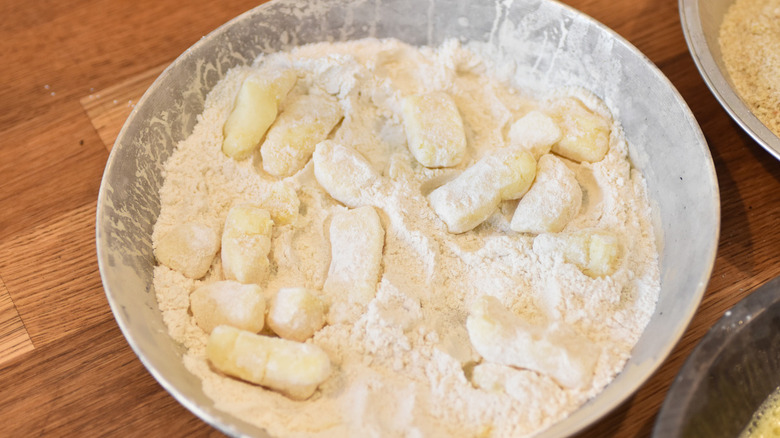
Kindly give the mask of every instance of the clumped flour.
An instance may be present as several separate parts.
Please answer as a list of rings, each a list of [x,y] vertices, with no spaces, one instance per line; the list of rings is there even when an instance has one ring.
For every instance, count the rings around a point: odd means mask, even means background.
[[[614,274],[591,279],[555,249],[556,234],[531,235],[510,231],[509,224],[517,201],[506,201],[484,224],[464,234],[451,234],[429,205],[425,195],[490,151],[504,146],[511,122],[538,106],[540,96],[510,88],[492,77],[486,61],[452,41],[438,48],[414,48],[396,41],[363,40],[349,43],[311,45],[259,58],[255,65],[295,67],[300,77],[290,96],[317,90],[337,97],[346,115],[330,138],[361,152],[386,179],[385,195],[371,199],[385,230],[382,270],[375,296],[355,323],[327,324],[307,341],[324,349],[333,364],[333,372],[310,399],[296,402],[279,393],[220,374],[207,361],[205,350],[208,335],[197,326],[189,310],[189,294],[199,285],[224,278],[218,256],[204,279],[194,281],[162,265],[155,268],[154,285],[162,314],[171,336],[187,348],[183,363],[202,380],[203,388],[219,408],[267,430],[272,436],[340,437],[345,436],[521,436],[535,433],[563,418],[605,387],[622,368],[652,313],[659,291],[658,260],[643,176],[627,161],[627,146],[617,121],[611,126],[610,150],[598,163],[565,161],[575,172],[584,194],[582,208],[564,231],[595,228],[612,230],[621,240],[622,256]],[[262,286],[269,300],[281,287],[305,287],[321,291],[331,259],[328,226],[332,214],[347,210],[317,185],[311,163],[283,182],[263,172],[259,156],[237,162],[221,153],[222,130],[242,81],[252,69],[244,66],[231,70],[209,95],[192,135],[180,144],[165,166],[165,182],[161,191],[162,209],[153,233],[155,243],[178,223],[198,222],[221,232],[228,209],[234,204],[263,201],[278,183],[293,185],[300,200],[300,213],[294,223],[273,227],[270,276]],[[575,389],[565,388],[543,373],[485,362],[478,367],[480,386],[472,383],[480,357],[471,345],[465,323],[472,303],[484,295],[492,296],[515,314],[535,324],[564,323],[592,343],[599,356],[589,386]],[[418,165],[408,150],[401,118],[401,98],[407,94],[444,89],[453,96],[464,122],[468,145],[466,158],[455,169],[429,169]],[[598,100],[581,91],[566,90],[594,108],[607,112]]]
[[[729,74],[739,94],[751,110],[771,131],[780,137],[780,0],[738,0],[733,3],[724,17],[720,30],[719,38],[723,59]]]

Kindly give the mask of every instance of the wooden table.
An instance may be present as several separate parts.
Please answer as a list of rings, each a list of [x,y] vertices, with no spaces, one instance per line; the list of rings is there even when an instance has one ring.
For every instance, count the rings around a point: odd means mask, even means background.
[[[97,192],[110,146],[130,109],[161,69],[205,34],[258,2],[246,0],[205,1],[143,0],[137,1],[95,0],[26,1],[0,0],[0,207],[0,436],[91,436],[107,434],[125,436],[221,436],[218,432],[191,414],[158,385],[129,348],[111,314],[101,284],[95,255],[94,227]],[[780,272],[780,163],[757,145],[732,122],[702,81],[686,48],[675,0],[570,0],[566,2],[599,20],[632,42],[664,71],[691,107],[709,142],[719,179],[722,208],[722,225],[718,256],[706,295],[685,336],[657,373],[631,398],[584,434],[588,436],[648,436],[668,388],[692,348],[726,309]]]

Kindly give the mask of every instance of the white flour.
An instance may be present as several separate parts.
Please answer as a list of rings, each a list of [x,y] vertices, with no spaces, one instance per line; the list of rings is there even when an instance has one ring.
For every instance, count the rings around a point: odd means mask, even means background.
[[[643,177],[627,161],[627,147],[618,124],[613,125],[610,151],[602,162],[578,165],[568,160],[585,192],[581,211],[564,231],[593,227],[611,230],[621,238],[624,254],[617,272],[608,277],[591,279],[554,250],[555,235],[527,235],[511,232],[508,225],[517,202],[504,202],[499,211],[473,231],[451,235],[429,206],[425,195],[492,149],[504,146],[510,123],[537,106],[536,96],[513,90],[491,78],[479,56],[451,42],[438,49],[418,49],[393,41],[366,40],[352,43],[309,46],[259,59],[258,63],[289,65],[304,73],[291,95],[319,90],[338,97],[346,115],[333,137],[337,142],[358,149],[386,179],[383,195],[373,200],[386,231],[382,270],[376,296],[355,324],[326,325],[309,340],[329,354],[335,372],[308,401],[294,401],[272,391],[215,373],[204,356],[207,335],[197,326],[188,310],[190,292],[200,283],[223,279],[218,256],[203,281],[191,280],[161,265],[155,269],[154,284],[162,314],[172,337],[189,349],[183,359],[188,369],[203,380],[203,388],[218,407],[277,436],[520,436],[534,433],[560,420],[602,389],[620,371],[652,313],[659,291],[659,271]],[[241,83],[251,69],[236,68],[213,89],[191,137],[181,143],[166,165],[165,183],[161,191],[162,209],[153,233],[155,242],[175,224],[194,220],[221,232],[227,211],[234,203],[260,201],[277,180],[262,172],[258,157],[238,163],[221,153],[222,129]],[[469,306],[483,294],[492,295],[513,312],[534,323],[562,320],[601,349],[593,381],[584,389],[563,389],[546,375],[495,364],[480,365],[479,374],[492,382],[491,390],[477,389],[469,380],[479,357],[471,346],[465,324]],[[301,214],[292,224],[273,227],[271,274],[263,288],[269,299],[281,287],[305,287],[321,291],[331,259],[327,229],[331,214],[346,209],[319,188],[310,164],[284,181],[295,186],[301,203]],[[401,98],[409,93],[444,89],[454,97],[464,121],[468,145],[465,161],[455,169],[427,169],[417,164],[407,149],[400,117]],[[572,92],[592,107],[600,104],[586,93]]]

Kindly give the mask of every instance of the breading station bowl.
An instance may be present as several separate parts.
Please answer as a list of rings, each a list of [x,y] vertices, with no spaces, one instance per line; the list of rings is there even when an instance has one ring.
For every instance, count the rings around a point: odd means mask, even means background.
[[[244,13],[197,42],[166,69],[138,103],[118,137],[106,166],[98,200],[96,234],[99,264],[104,287],[115,318],[133,350],[158,382],[186,407],[209,424],[232,436],[267,436],[265,432],[215,408],[213,402],[202,392],[200,380],[186,370],[181,359],[183,348],[171,339],[160,315],[152,285],[152,229],[160,210],[159,190],[163,182],[162,167],[177,143],[188,136],[204,106],[205,96],[232,66],[250,63],[259,54],[314,42],[393,37],[414,45],[438,45],[451,37],[513,61],[512,82],[519,87],[543,91],[566,86],[584,87],[603,99],[624,127],[633,165],[644,173],[653,210],[661,267],[661,292],[655,313],[622,372],[596,397],[539,436],[562,436],[574,433],[595,422],[630,396],[662,363],[683,334],[701,300],[713,268],[720,226],[720,208],[716,175],[708,147],[694,117],[674,87],[648,59],[611,30],[575,10],[551,0],[517,0],[511,3],[489,0],[443,0],[432,2],[401,0],[386,2],[359,0],[328,1],[276,0]]]
[[[736,437],[747,427],[754,413],[771,393],[780,387],[780,276],[758,288],[726,312],[699,343],[685,362],[668,393],[655,424],[653,437],[674,438],[680,437],[699,438]]]
[[[719,42],[720,28],[726,13],[735,0],[679,0],[679,7],[683,31],[691,54],[702,77],[715,97],[735,122],[762,147],[776,158],[780,160],[780,138],[765,126],[752,112],[739,96],[726,69]]]

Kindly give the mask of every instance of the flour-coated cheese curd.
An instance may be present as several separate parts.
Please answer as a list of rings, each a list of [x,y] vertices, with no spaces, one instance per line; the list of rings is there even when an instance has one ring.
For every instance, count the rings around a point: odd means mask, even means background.
[[[462,120],[455,102],[447,92],[438,91],[429,93],[407,96],[402,103],[402,114],[409,150],[421,165],[428,167],[448,167],[457,165],[461,162],[465,154],[467,145]]]
[[[159,262],[168,267],[181,273],[189,278],[198,279],[206,275],[220,246],[219,238],[216,232],[208,226],[195,222],[188,222],[175,226],[158,240],[154,252],[155,256]]]
[[[589,340],[583,337],[570,328],[558,322],[542,325],[529,323],[507,309],[493,296],[484,296],[473,305],[466,323],[472,344],[478,353],[487,361],[532,370],[551,377],[557,382],[567,388],[579,388],[588,385],[591,380],[599,353],[598,348]]]
[[[271,237],[273,222],[268,211],[252,204],[241,204],[232,207],[228,212],[223,231],[221,257],[225,278],[247,284],[253,283],[260,284],[267,278],[269,264],[268,256],[271,246]]]
[[[317,292],[301,287],[280,288],[270,303],[267,319],[268,326],[278,335],[283,338],[301,342],[308,339],[325,324],[325,307]]]
[[[206,355],[209,361],[219,370],[228,375],[270,388],[296,400],[304,400],[310,397],[321,383],[329,377],[332,371],[330,358],[319,346],[261,335],[226,325],[219,325],[212,331],[207,342]]]
[[[532,186],[519,202],[512,218],[511,229],[520,232],[537,234],[548,232],[560,232],[578,213],[582,204],[582,190],[576,178],[575,174],[562,160],[551,154],[545,154],[539,159],[536,178]]]
[[[311,157],[316,144],[326,139],[328,135],[341,118],[343,113],[337,100],[327,95],[303,95],[290,101],[270,128],[260,149],[263,169],[271,175],[282,177],[290,176],[304,167]]]
[[[562,131],[562,137],[552,148],[553,152],[572,160],[579,162],[585,161],[590,162],[597,162],[603,159],[609,149],[611,120],[585,106],[582,101],[574,97],[564,97],[551,101],[548,110]]]
[[[553,119],[539,110],[531,110],[512,124],[508,134],[508,142],[510,146],[520,147],[529,151],[537,160],[545,154],[549,153],[551,147],[561,139],[562,134],[561,130]]]
[[[347,147],[330,140],[325,140],[316,146],[313,156],[313,166],[316,179],[329,195],[338,201],[350,207],[357,207],[368,204],[381,182],[381,176],[361,154],[352,148]]]
[[[264,325],[266,305],[266,300],[261,288],[255,284],[244,284],[230,280],[208,283],[199,287],[190,295],[190,308],[198,326],[202,328],[205,332],[209,333],[218,325],[228,325],[255,333],[262,331]]]
[[[329,231],[331,250],[331,262],[323,288],[323,292],[329,305],[328,321],[332,323],[353,322],[361,315],[364,308],[375,296],[382,264],[385,232],[376,209],[370,205],[334,214],[331,220]]]
[[[522,196],[531,185],[536,174],[536,161],[530,153],[519,148],[505,148],[490,153],[468,168],[460,175],[431,192],[428,198],[433,209],[451,233],[461,233],[471,230],[487,219],[496,209],[502,200],[516,199]]]

